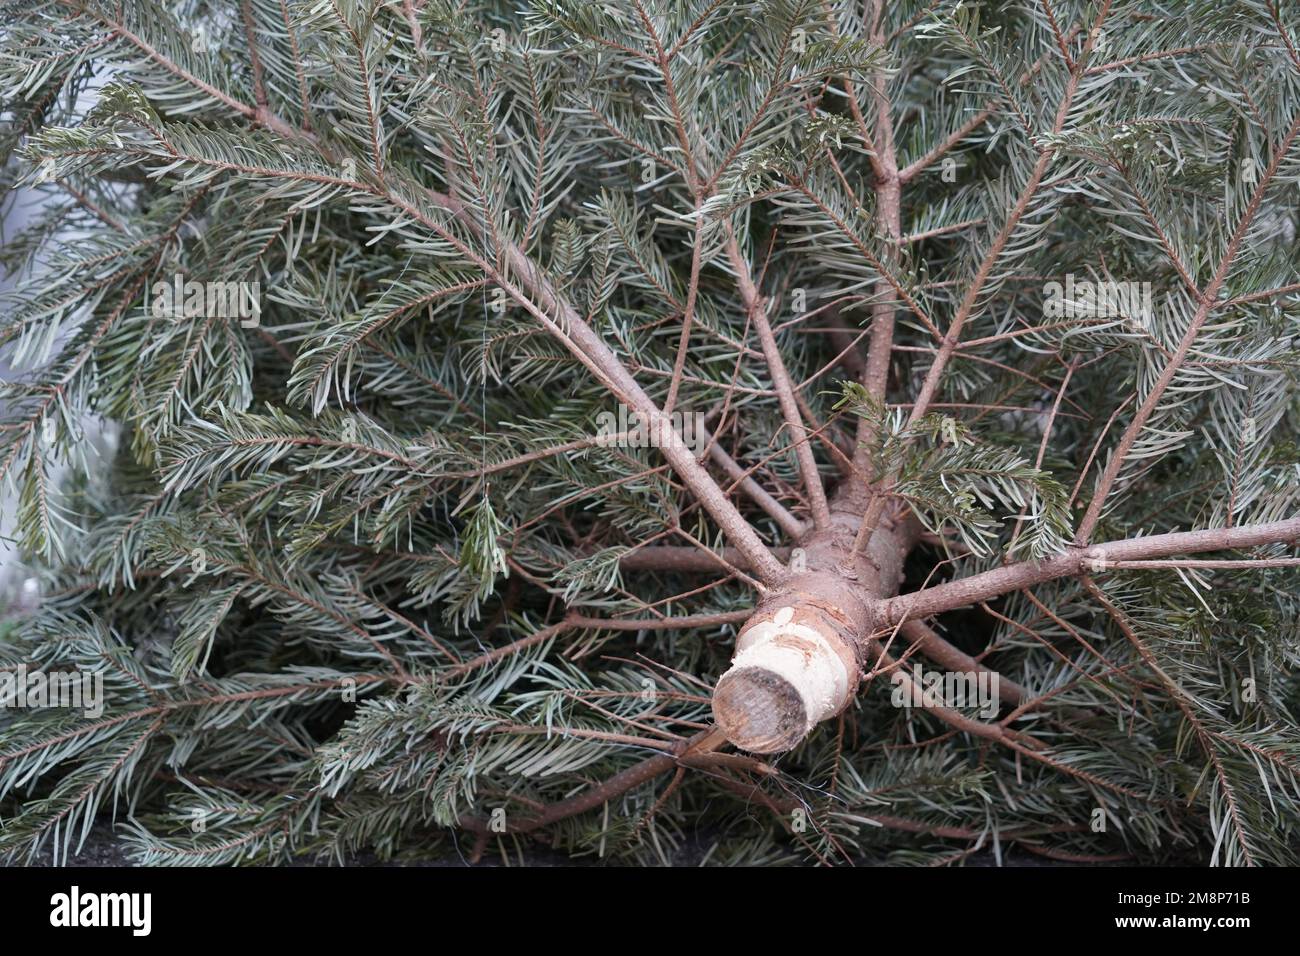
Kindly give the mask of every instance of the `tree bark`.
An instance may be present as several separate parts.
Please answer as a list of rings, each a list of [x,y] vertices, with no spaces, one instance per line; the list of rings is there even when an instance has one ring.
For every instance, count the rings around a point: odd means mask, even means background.
[[[816,724],[837,714],[852,701],[862,672],[868,638],[878,622],[881,600],[896,594],[902,577],[903,561],[918,537],[919,527],[910,517],[899,522],[881,520],[865,549],[853,555],[853,546],[866,502],[866,491],[848,482],[830,502],[830,526],[807,533],[799,544],[806,556],[803,568],[789,568],[786,575],[770,589],[739,633],[732,667],[721,677],[713,695],[713,712],[719,727],[735,747],[755,753],[776,753],[796,746]]]

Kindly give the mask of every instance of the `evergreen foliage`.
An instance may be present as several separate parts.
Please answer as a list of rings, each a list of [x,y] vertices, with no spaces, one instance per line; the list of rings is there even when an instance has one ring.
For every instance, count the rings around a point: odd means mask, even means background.
[[[0,634],[0,666],[103,673],[105,712],[0,709],[0,856],[67,858],[96,820],[109,820],[142,864],[266,863],[359,852],[526,856],[537,840],[570,855],[651,864],[703,856],[709,863],[960,863],[976,851],[1037,853],[1061,861],[1300,863],[1300,406],[1294,386],[1300,357],[1300,6],[1293,0],[1027,0],[1022,4],[784,0],[468,0],[3,0],[0,33],[0,180],[46,204],[4,243],[0,351],[17,372],[0,390],[0,470],[17,539],[42,580],[43,602]],[[1025,691],[990,722],[973,709],[896,708],[886,658],[871,658],[854,704],[782,756],[749,757],[716,738],[709,703],[738,629],[798,546],[844,509],[846,488],[865,501],[864,531],[916,521],[902,595],[945,586],[924,630]],[[704,418],[709,451],[658,434],[649,448],[596,436],[600,413],[643,403]],[[1044,309],[1046,282],[1150,282],[1150,315]],[[258,284],[256,315],[158,313],[152,303],[173,280]],[[889,622],[867,639],[905,671],[930,653]],[[111,461],[86,455],[80,424],[91,415],[120,424]],[[953,583],[1003,567],[1025,572],[1012,586],[971,599]],[[1143,551],[1148,535],[1241,531],[1182,550]],[[1083,559],[1103,542],[1102,562],[1034,579],[1038,561]]]

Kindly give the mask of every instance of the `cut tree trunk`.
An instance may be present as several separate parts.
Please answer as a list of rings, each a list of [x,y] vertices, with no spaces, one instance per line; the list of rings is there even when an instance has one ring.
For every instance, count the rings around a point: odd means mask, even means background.
[[[767,593],[738,635],[732,666],[719,681],[713,696],[713,712],[719,727],[734,746],[747,751],[766,754],[793,749],[818,723],[836,715],[853,700],[862,673],[868,640],[880,617],[880,601],[898,592],[904,559],[920,532],[914,520],[882,518],[863,552],[850,556],[867,502],[865,494],[850,484],[832,499],[830,528],[809,532],[800,543],[805,555],[803,568],[794,567]]]

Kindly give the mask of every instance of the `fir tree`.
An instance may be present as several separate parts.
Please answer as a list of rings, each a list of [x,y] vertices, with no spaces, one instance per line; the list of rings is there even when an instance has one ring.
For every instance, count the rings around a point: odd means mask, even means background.
[[[0,710],[0,854],[67,857],[100,818],[147,864],[266,862],[359,851],[523,855],[534,845],[624,862],[668,862],[695,846],[713,863],[955,862],[1012,847],[1058,860],[1294,864],[1300,843],[1299,406],[1294,389],[1300,316],[1300,7],[1292,0],[1035,0],[1019,5],[867,0],[620,0],[608,3],[409,0],[6,0],[0,32],[4,185],[44,199],[41,214],[3,247],[3,268],[18,279],[0,312],[0,350],[19,372],[0,394],[0,467],[17,535],[45,595],[0,636],[4,671],[80,671],[103,678],[103,714],[56,707]],[[122,441],[109,460],[87,456],[79,424],[91,416],[118,423]],[[966,675],[991,701],[936,696],[929,672]]]

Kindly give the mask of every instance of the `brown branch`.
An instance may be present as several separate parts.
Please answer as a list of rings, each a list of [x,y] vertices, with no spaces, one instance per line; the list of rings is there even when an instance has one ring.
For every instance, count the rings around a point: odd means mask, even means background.
[[[1247,864],[1251,866],[1255,865],[1247,843],[1236,796],[1217,751],[1201,719],[1197,716],[1184,692],[1175,680],[1164,672],[1155,656],[1140,639],[1123,613],[1114,605],[1088,575],[1083,575],[1082,582],[1085,588],[1110,616],[1150,669],[1166,688],[1175,704],[1193,729],[1203,751],[1213,767],[1221,786],[1234,824],[1239,835],[1238,843]]]
[[[1300,541],[1300,517],[1285,520],[1226,529],[1210,529],[1154,535],[1103,543],[1090,548],[1072,547],[1059,555],[1039,561],[1024,561],[886,600],[880,608],[882,626],[892,626],[910,618],[922,618],[1056,579],[1110,566],[1111,562],[1166,557],[1179,554],[1235,549]]]
[[[1014,732],[999,724],[990,724],[969,718],[957,711],[942,705],[936,704],[924,708],[927,712],[958,730],[1001,743],[1020,741],[1031,747],[1039,746],[1029,738]],[[876,643],[872,641],[871,650],[877,657],[877,668],[881,671],[892,671],[894,680],[905,690],[908,696],[922,697],[925,693],[896,661]]]
[[[565,618],[569,627],[613,630],[647,630],[651,631],[666,630],[705,628],[731,624],[743,623],[752,613],[751,609],[736,611],[662,618],[632,619],[603,618],[575,615]]]
[[[886,240],[885,264],[891,273],[897,269],[900,258],[901,230],[901,176],[898,170],[891,105],[886,92],[886,77],[882,69],[874,74],[871,84],[878,104],[874,146],[877,172],[875,213],[880,232]],[[860,382],[878,406],[885,404],[891,362],[898,297],[888,281],[878,281],[875,286],[875,300],[871,308],[872,318],[866,364]],[[863,474],[871,475],[871,454],[877,439],[873,419],[864,416],[859,423],[853,467]],[[883,2],[873,0],[871,11],[874,43],[883,44]],[[856,551],[865,546],[866,539],[861,537],[855,546]]]
[[[671,753],[656,755],[626,769],[572,797],[546,806],[543,810],[517,826],[507,824],[505,832],[519,834],[528,833],[592,809],[676,767],[684,759],[715,750],[726,743],[725,738],[716,728],[710,728],[675,746]],[[475,832],[489,832],[486,824],[476,817],[467,814],[460,819],[460,826]]]
[[[719,555],[692,547],[670,545],[641,547],[626,554],[620,560],[620,568],[625,571],[657,571],[691,573],[704,572],[715,572],[728,566],[747,567],[744,554],[734,548],[724,548]],[[775,558],[782,561],[789,560],[790,548],[773,548],[772,552]]]
[[[917,644],[922,653],[932,661],[952,671],[993,674],[997,676],[999,697],[1008,704],[1017,705],[1031,697],[1024,687],[985,666],[947,641],[922,621],[912,619],[904,622],[900,629],[902,636]]]
[[[1101,517],[1103,508],[1133,446],[1190,352],[1201,330],[1213,309],[1239,249],[1262,201],[1263,196],[1300,130],[1300,114],[1296,114],[1285,138],[1275,151],[1269,166],[1262,176],[1230,239],[1213,277],[1202,294],[1199,307],[1174,353],[1121,437],[1102,476],[1078,529],[1075,540],[1078,545],[1087,544]]]
[[[268,100],[263,75],[263,71],[252,14],[250,0],[241,0],[241,13],[249,54],[253,80],[255,100],[259,114],[267,112],[268,108]]]
[[[737,462],[705,429],[701,438],[708,446],[710,456],[750,499],[775,520],[788,537],[797,541],[806,531],[804,524],[754,479],[750,473]]]
[[[814,523],[818,529],[826,529],[831,521],[824,488],[806,428],[795,399],[794,387],[767,317],[765,303],[754,283],[749,266],[741,252],[733,231],[727,238],[726,252],[734,270],[742,301],[757,332],[782,413],[791,436]]]
[[[562,621],[541,629],[532,634],[469,660],[447,671],[446,676],[457,677],[544,642],[568,629],[569,625],[567,621]]]

